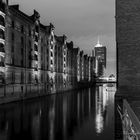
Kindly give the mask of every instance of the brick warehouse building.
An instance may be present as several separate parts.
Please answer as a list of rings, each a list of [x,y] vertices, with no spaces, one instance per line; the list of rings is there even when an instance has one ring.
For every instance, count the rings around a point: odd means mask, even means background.
[[[140,84],[140,36],[140,1],[138,0],[116,0],[116,37],[117,57],[117,76],[118,86],[120,90],[123,89],[121,90],[128,88],[135,89],[139,88]],[[129,94],[128,92],[125,94]],[[132,93],[132,90],[128,90],[131,91]],[[134,90],[137,91],[139,90]]]
[[[32,96],[38,96],[44,93],[44,94],[71,89],[77,86],[80,82],[85,83],[93,81],[93,69],[94,61],[88,56],[86,54],[84,58],[84,51],[80,52],[79,48],[74,48],[73,42],[67,42],[67,38],[65,35],[61,36],[55,35],[55,28],[50,22],[50,25],[46,26],[40,23],[40,15],[35,9],[33,15],[29,16],[19,10],[19,5],[8,6],[8,2],[0,1],[0,47],[0,81],[1,85],[0,94],[1,97],[9,97],[9,100],[13,100],[20,99]],[[29,95],[26,93],[30,93]]]

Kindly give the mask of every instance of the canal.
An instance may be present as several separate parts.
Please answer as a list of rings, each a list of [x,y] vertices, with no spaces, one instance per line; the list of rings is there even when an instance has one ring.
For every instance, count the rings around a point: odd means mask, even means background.
[[[63,94],[51,95],[45,97],[41,97],[37,99],[28,100],[20,102],[10,103],[11,104],[0,105],[0,140],[23,140],[27,139],[32,140],[81,140],[114,140],[115,138],[114,134],[115,130],[114,123],[115,120],[114,115],[114,106],[115,84],[105,84],[101,85],[96,85],[96,87],[81,90],[77,91],[70,91]]]

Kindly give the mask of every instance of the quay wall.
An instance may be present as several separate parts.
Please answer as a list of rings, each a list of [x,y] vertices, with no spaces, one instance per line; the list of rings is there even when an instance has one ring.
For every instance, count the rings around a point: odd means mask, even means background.
[[[93,82],[86,82],[88,83],[82,82],[84,83],[78,83],[73,86],[72,85],[70,86],[62,87],[64,86],[60,86],[58,87],[57,85],[57,89],[51,87],[50,85],[46,84],[19,84],[5,85],[1,85],[0,88],[0,104],[12,102],[17,101],[28,99],[35,98],[42,96],[45,96],[55,94],[63,93],[70,90],[75,90],[92,86],[94,86],[95,83]]]

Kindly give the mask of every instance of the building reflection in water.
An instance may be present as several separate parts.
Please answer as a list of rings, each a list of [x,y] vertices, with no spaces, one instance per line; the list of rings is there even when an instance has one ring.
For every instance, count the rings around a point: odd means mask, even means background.
[[[29,100],[26,101],[2,105],[0,107],[0,140],[20,140],[24,139],[37,140],[55,140],[59,139],[64,140],[71,139],[69,140],[78,139],[85,139],[88,135],[88,139],[96,138],[100,133],[104,137],[109,136],[105,133],[113,133],[113,129],[108,127],[110,124],[109,120],[107,123],[106,116],[110,117],[112,112],[111,110],[109,115],[109,111],[108,108],[109,94],[107,90],[107,86],[105,85],[103,86],[98,86],[95,88],[86,89],[78,91],[74,91],[63,94],[47,96],[39,99]],[[108,139],[113,139],[110,135]],[[104,130],[106,126],[106,132]],[[106,125],[104,124],[109,123]],[[101,139],[103,138],[98,138]]]
[[[95,97],[96,101],[95,100],[96,108],[96,131],[97,133],[101,133],[103,131],[104,127],[104,120],[106,116],[106,111],[107,111],[106,109],[108,100],[108,96],[107,85],[105,84],[102,86],[100,86],[96,88],[96,99]]]

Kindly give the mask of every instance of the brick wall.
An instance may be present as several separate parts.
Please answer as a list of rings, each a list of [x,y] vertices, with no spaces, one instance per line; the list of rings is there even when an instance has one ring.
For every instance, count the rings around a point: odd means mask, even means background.
[[[117,65],[118,83],[118,87],[135,87],[140,85],[140,1],[138,0],[116,0],[116,35],[117,55]]]

